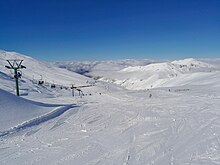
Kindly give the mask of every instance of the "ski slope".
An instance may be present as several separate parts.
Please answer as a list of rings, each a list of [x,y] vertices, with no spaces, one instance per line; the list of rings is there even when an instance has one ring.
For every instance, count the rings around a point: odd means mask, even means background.
[[[36,83],[40,80],[41,80],[50,84],[57,84],[65,86],[70,86],[70,84],[79,85],[86,85],[87,78],[73,72],[68,71],[65,69],[58,68],[53,65],[49,63],[37,60],[30,57],[15,52],[11,52],[1,51],[0,54],[0,76],[1,76],[3,80],[4,78],[6,83],[1,83],[0,86],[1,88],[9,90],[9,85],[14,87],[14,80],[9,81],[7,80],[11,78],[9,77],[13,77],[13,71],[10,75],[10,70],[4,67],[8,64],[6,60],[16,59],[19,60],[23,60],[23,65],[27,67],[27,69],[23,69],[21,70],[23,75],[22,78],[23,82],[21,81],[20,83],[21,87],[24,83],[26,87],[33,84],[33,82],[37,82]]]
[[[49,120],[60,115],[69,109],[74,107],[74,105],[50,104],[46,104],[32,101],[17,97],[10,93],[0,89],[0,105],[1,103],[0,114],[1,114],[0,123],[2,123],[0,127],[0,136],[4,136],[17,132],[22,129],[36,125]]]
[[[95,85],[81,89],[85,94],[82,98],[78,96],[72,97],[70,90],[52,89],[48,86],[41,86],[32,83],[32,77],[24,76],[25,81],[21,85],[26,94],[18,98],[12,94],[10,83],[14,83],[7,71],[1,70],[0,79],[1,87],[0,94],[1,112],[0,120],[5,122],[5,126],[1,125],[4,135],[0,136],[0,164],[45,164],[52,165],[56,164],[98,165],[120,164],[125,165],[195,165],[214,165],[220,164],[220,85],[220,74],[217,61],[207,60],[186,59],[177,61],[154,63],[137,66],[124,66],[114,70],[106,68],[107,76],[98,74],[102,72],[92,72],[96,76],[103,77],[96,81]],[[95,81],[64,69],[60,69],[51,63],[51,68],[47,67],[41,72],[49,75],[47,79],[52,79],[56,77],[56,72],[52,75],[48,74],[51,69],[57,70],[59,75],[64,72],[62,81],[70,82],[77,78],[82,84],[86,81]],[[153,87],[148,77],[154,78]],[[39,62],[38,70],[44,62]],[[11,121],[14,116],[18,122]],[[139,83],[142,78],[144,83]],[[128,82],[118,83],[125,80]],[[29,90],[24,90],[28,86]]]

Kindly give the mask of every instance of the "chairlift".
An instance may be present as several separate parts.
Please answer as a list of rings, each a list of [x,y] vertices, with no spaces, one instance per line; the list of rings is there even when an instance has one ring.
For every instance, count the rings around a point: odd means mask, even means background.
[[[51,84],[51,88],[56,88],[55,84]]]
[[[44,81],[43,80],[39,80],[38,83],[38,85],[40,85],[44,84]]]
[[[20,70],[18,70],[17,73],[18,78],[21,78],[22,74],[22,71]]]

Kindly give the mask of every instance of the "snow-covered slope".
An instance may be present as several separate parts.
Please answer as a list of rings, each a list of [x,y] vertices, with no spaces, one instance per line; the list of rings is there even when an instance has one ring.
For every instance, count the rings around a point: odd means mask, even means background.
[[[105,76],[109,74],[113,74],[118,71],[127,67],[132,66],[143,66],[151,63],[155,63],[157,61],[155,60],[147,60],[149,59],[142,60],[126,59],[128,60],[103,61],[96,61],[92,62],[88,61],[80,62],[56,62],[55,64],[60,67],[63,68],[65,68],[71,71],[89,76],[92,76],[97,77],[95,76],[101,77]]]
[[[186,60],[182,60],[170,62],[166,62],[150,64],[145,66],[140,66],[128,67],[121,70],[111,75],[108,74],[108,75],[101,78],[101,80],[102,80],[115,83],[123,86],[129,89],[137,90],[153,88],[158,87],[168,87],[173,86],[172,82],[176,81],[175,85],[179,84],[184,85],[183,82],[186,76],[188,80],[191,75],[193,80],[195,74],[200,74],[200,76],[204,75],[206,77],[210,72],[210,76],[211,75],[218,70],[213,66],[213,65],[193,59],[184,59]]]
[[[79,85],[85,85],[88,78],[72,72],[54,66],[45,62],[42,62],[27,56],[14,52],[8,52],[1,50],[0,53],[0,122],[2,123],[0,126],[0,136],[11,131],[15,131],[34,122],[35,124],[41,121],[46,120],[53,116],[65,110],[63,107],[71,105],[69,101],[64,105],[60,104],[42,103],[28,100],[26,99],[36,100],[40,100],[47,103],[46,98],[56,98],[60,96],[71,96],[72,94],[70,90],[62,90],[59,88],[51,89],[50,85],[55,83],[56,84],[62,85],[70,87],[70,84]],[[20,92],[21,96],[28,99],[21,98],[14,95],[15,91],[15,82],[13,78],[14,73],[5,67],[5,65],[9,65],[6,60],[15,60],[13,59],[23,60],[23,64],[28,68],[26,69],[22,69],[22,77],[19,81]],[[40,85],[39,86],[37,82],[40,80],[47,82],[47,87],[46,84]],[[49,116],[45,115],[50,112]]]
[[[65,69],[58,68],[51,64],[45,62],[39,61],[28,56],[23,55],[15,52],[11,52],[1,51],[0,54],[0,76],[5,79],[9,79],[6,75],[10,73],[10,72],[6,67],[5,69],[5,65],[9,65],[8,64],[6,60],[15,59],[24,60],[22,64],[26,66],[27,68],[28,69],[23,69],[21,70],[23,74],[23,80],[39,80],[41,79],[49,83],[55,83],[64,85],[68,85],[72,84],[81,85],[86,84],[87,78],[73,72],[68,71]],[[10,75],[13,76],[13,73]]]
[[[217,67],[217,62],[200,61],[192,59],[187,59],[179,61],[157,63],[139,66],[133,65],[118,67],[118,64],[110,69],[110,63],[105,69],[92,72],[112,83],[97,80],[94,85],[82,89],[86,95],[72,97],[71,90],[52,89],[46,86],[40,86],[31,82],[33,78],[28,74],[29,62],[43,73],[43,78],[61,83],[64,81],[71,82],[77,77],[82,84],[89,79],[63,69],[58,69],[53,65],[20,56],[15,57],[24,58],[24,63],[28,68],[23,71],[24,76],[20,82],[22,93],[21,99],[10,93],[14,82],[3,65],[5,61],[1,60],[0,77],[0,87],[6,90],[0,90],[0,120],[1,124],[0,135],[0,164],[4,165],[21,164],[27,164],[70,165],[74,164],[93,165],[115,164],[132,165],[176,165],[202,165],[209,165],[220,164],[220,126],[220,101],[220,73]],[[55,73],[62,74],[62,80],[58,79]],[[131,89],[145,89],[154,85],[148,90],[128,90]],[[3,59],[4,51],[1,57]]]
[[[79,102],[83,103],[77,109],[69,111],[54,119],[29,129],[25,129],[14,135],[1,138],[0,164],[47,164],[49,165],[60,164],[64,165],[79,164],[91,165],[118,164],[141,165],[146,164],[160,165],[173,164],[183,165],[188,164],[199,165],[203,164],[207,165],[220,164],[220,148],[219,144],[220,132],[220,114],[219,109],[220,87],[206,85],[192,86],[188,85],[181,87],[172,87],[170,93],[167,88],[155,89],[147,91],[131,91],[114,88],[114,90],[108,91],[115,84],[101,83],[99,85],[105,87],[101,95],[95,95],[83,97]],[[212,80],[212,84],[219,84]],[[149,98],[149,94],[152,94],[152,98]]]
[[[69,87],[73,84],[76,86],[88,85],[87,83],[90,79],[86,77],[76,73],[69,71],[65,69],[59,68],[49,63],[40,61],[32,58],[15,52],[11,52],[1,51],[0,54],[0,88],[4,89],[11,92],[12,93],[14,93],[15,89],[15,84],[14,79],[12,79],[14,75],[13,71],[8,70],[10,69],[5,68],[5,65],[9,65],[8,64],[6,60],[16,59],[20,60],[24,60],[23,61],[22,65],[26,66],[26,69],[21,69],[22,75],[22,79],[19,81],[20,91],[21,94],[25,95],[29,94],[30,95],[34,93],[41,93],[45,94],[50,95],[49,93],[53,92],[55,90],[47,91],[51,89],[49,87],[53,84],[57,84],[56,85]],[[49,86],[48,87],[48,88],[44,88],[40,87],[37,85],[38,81],[44,81],[45,85]],[[28,93],[27,91],[28,89],[29,91]],[[31,91],[33,92],[31,93],[29,92]]]
[[[183,85],[190,81],[190,76],[193,80],[197,76],[201,77],[204,76],[204,79],[207,75],[211,75],[210,76],[220,69],[218,65],[219,63],[215,61],[205,60],[198,60],[191,58],[182,60],[170,61],[163,62],[151,60],[125,60],[113,61],[91,62],[57,62],[56,65],[63,68],[89,76],[100,80],[117,84],[122,86],[128,89],[136,90],[140,90],[159,87],[170,87],[178,85]],[[188,81],[184,81],[187,79]]]
[[[37,125],[54,118],[60,115],[66,111],[71,109],[75,107],[75,105],[73,104],[48,104],[37,102],[32,101],[19,97],[16,96],[6,91],[0,89],[0,112],[1,116],[0,117],[0,122],[2,123],[0,126],[0,137],[15,133],[23,129]]]
[[[6,91],[0,89],[0,106],[1,104],[0,111],[0,124],[1,122],[0,128],[0,132],[10,128],[10,127],[15,126],[22,123],[27,120],[37,117],[48,112],[53,109],[50,108],[38,105],[38,104],[27,100],[16,96]]]

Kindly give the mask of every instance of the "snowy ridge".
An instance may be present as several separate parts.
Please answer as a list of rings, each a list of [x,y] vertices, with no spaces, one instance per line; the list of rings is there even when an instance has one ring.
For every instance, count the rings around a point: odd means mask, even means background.
[[[217,70],[213,65],[193,59],[185,59],[183,60],[176,61],[170,62],[156,63],[147,65],[145,66],[140,66],[128,67],[123,69],[119,71],[115,74],[101,78],[101,80],[109,82],[112,82],[123,86],[127,88],[128,89],[139,90],[158,87],[166,87],[173,86],[171,81],[177,81],[177,79],[181,85],[183,80],[185,76],[189,75],[198,74],[208,73],[217,71]]]
[[[132,66],[141,66],[146,65],[157,61],[153,60],[149,60],[147,59],[141,60],[125,59],[127,60],[105,61],[98,61],[90,62],[92,61],[72,62],[57,62],[54,64],[58,66],[61,68],[65,68],[71,71],[81,74],[89,75],[94,76],[103,76],[107,74],[109,73],[107,72],[113,72],[118,71],[127,67]]]
[[[183,59],[185,60],[180,60],[171,62],[167,62],[161,63],[151,64],[144,66],[129,67],[122,70],[122,72],[133,72],[137,71],[144,72],[158,72],[160,71],[166,73],[173,72],[173,73],[177,72],[178,73],[197,72],[209,72],[215,69],[214,68],[214,67],[209,64],[193,59]],[[161,74],[163,74],[162,72]]]
[[[215,72],[219,70],[217,66],[207,62],[201,60],[197,60],[192,58],[180,60],[162,62],[151,60],[145,60],[141,61],[135,60],[108,61],[98,62],[59,62],[55,64],[62,68],[66,68],[69,70],[93,77],[93,78],[98,79],[103,81],[117,84],[122,86],[128,89],[136,90],[140,90],[159,87],[169,87],[174,85],[171,83],[175,81],[175,86],[177,83],[184,85],[183,81],[186,76],[188,80],[190,74],[193,80],[193,75],[200,74],[206,73]]]
[[[198,60],[192,59],[194,58],[191,58],[182,60],[174,61],[171,63],[175,65],[183,72],[181,73],[192,72],[209,72],[214,71],[216,70],[215,66]]]

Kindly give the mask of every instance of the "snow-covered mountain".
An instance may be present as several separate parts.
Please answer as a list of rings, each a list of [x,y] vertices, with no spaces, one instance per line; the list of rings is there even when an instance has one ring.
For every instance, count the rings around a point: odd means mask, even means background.
[[[89,68],[86,74],[99,79],[95,81],[87,77],[71,72],[71,64],[63,64],[62,68],[17,53],[1,51],[0,56],[0,151],[0,164],[4,165],[21,164],[27,164],[70,165],[74,164],[97,165],[111,164],[138,165],[159,165],[174,164],[183,165],[187,164],[198,165],[203,164],[207,165],[220,164],[220,147],[219,143],[220,135],[220,101],[220,73],[218,60],[202,60],[188,59],[175,61],[157,62],[137,62],[131,60],[124,62],[103,62],[92,65],[92,61],[84,66]],[[6,59],[23,59],[27,69],[22,70],[23,75],[19,83],[21,90],[21,97],[14,96],[14,90],[15,83],[9,70],[4,67],[7,63]],[[41,80],[41,74],[44,81],[63,85],[72,83],[86,87],[81,88],[85,96],[79,97],[77,90],[73,98],[71,89],[52,88],[46,84],[38,85],[34,80]],[[82,62],[73,64],[74,72],[77,67],[84,68]],[[94,83],[91,87],[88,82]]]
[[[143,66],[130,66],[118,71],[113,73],[114,74],[108,74],[104,76],[99,76],[101,77],[100,79],[104,81],[111,82],[121,85],[127,88],[128,89],[140,90],[158,87],[168,87],[176,85],[184,85],[183,81],[190,76],[194,79],[194,75],[198,75],[198,74],[206,76],[208,75],[204,73],[207,73],[214,74],[217,69],[212,65],[198,60],[192,59],[183,59],[185,60],[181,60],[169,62],[163,62],[150,64]],[[175,84],[172,83],[175,81]]]
[[[110,61],[100,62],[63,62],[65,63],[60,62],[56,63],[59,67],[74,71],[100,80],[117,84],[122,86],[128,89],[140,90],[158,87],[166,87],[179,85],[183,85],[187,83],[185,80],[190,78],[190,76],[193,80],[195,75],[205,76],[206,77],[209,73],[213,74],[219,69],[217,63],[215,64],[212,62],[206,62],[203,60],[198,60],[190,58],[189,59],[170,61],[161,62],[157,61],[149,60],[138,61],[134,60]]]
[[[21,69],[22,75],[22,80],[19,82],[22,90],[23,86],[26,88],[31,85],[32,87],[28,88],[31,89],[33,88],[33,83],[38,83],[38,81],[43,81],[49,85],[54,84],[56,84],[70,87],[72,83],[76,86],[82,85],[86,85],[87,80],[89,79],[81,75],[74,72],[68,71],[65,69],[59,68],[55,66],[52,64],[34,59],[28,56],[23,55],[19,53],[13,52],[0,51],[0,80],[1,78],[0,88],[8,90],[12,89],[13,90],[15,89],[14,84],[14,80],[12,79],[14,75],[13,70],[10,70],[4,67],[7,65],[9,65],[6,60],[13,60],[15,59],[20,60],[24,60],[23,61],[22,65],[26,66],[26,69]]]
[[[43,79],[44,80],[50,82],[54,81],[57,83],[63,84],[67,84],[71,82],[72,81],[81,85],[82,81],[86,81],[85,77],[80,75],[73,72],[69,72],[64,69],[60,69],[49,63],[43,62],[32,58],[28,56],[23,55],[15,52],[3,52],[1,53],[0,54],[0,60],[1,64],[0,69],[6,72],[8,72],[8,70],[3,66],[9,64],[5,61],[7,60],[14,59],[18,59],[23,60],[23,65],[24,65],[28,68],[25,70],[23,70],[24,76],[26,78],[33,79],[33,78],[37,79],[41,79],[41,74]]]
[[[150,60],[146,59],[142,60],[127,59],[125,60],[119,60],[111,61],[113,60],[107,61],[98,61],[90,62],[92,61],[72,62],[57,62],[54,64],[61,68],[65,68],[69,70],[77,73],[82,74],[89,76],[94,76],[96,75],[103,76],[109,73],[115,72],[130,66],[143,66],[152,63],[159,62],[155,60]]]

